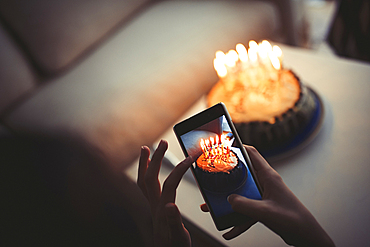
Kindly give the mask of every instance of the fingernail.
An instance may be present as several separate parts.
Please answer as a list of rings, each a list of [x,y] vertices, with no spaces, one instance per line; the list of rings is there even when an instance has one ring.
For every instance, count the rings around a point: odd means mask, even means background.
[[[232,194],[228,196],[227,199],[228,202],[231,203],[231,201],[238,195]]]
[[[148,147],[144,145],[142,146],[141,147],[141,152],[143,152],[147,150],[148,148]]]
[[[157,149],[165,144],[166,141],[162,139],[161,139],[157,147]]]

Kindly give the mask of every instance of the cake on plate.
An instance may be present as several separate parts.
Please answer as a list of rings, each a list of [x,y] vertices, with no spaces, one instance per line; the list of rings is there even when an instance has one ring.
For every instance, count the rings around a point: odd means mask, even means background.
[[[203,188],[211,192],[215,192],[224,193],[231,192],[237,189],[245,182],[246,178],[246,169],[243,163],[233,151],[225,148],[223,149],[226,151],[219,154],[212,155],[208,155],[205,153],[201,154],[196,161],[195,172],[196,175]]]
[[[272,48],[266,40],[258,45],[257,43],[250,42],[248,52],[245,48],[236,47],[238,52],[230,50],[224,57],[217,52],[214,64],[220,79],[211,90],[207,96],[208,107],[220,102],[225,104],[230,114],[236,128],[243,142],[254,146],[261,151],[270,150],[283,145],[290,141],[301,131],[308,125],[316,109],[316,104],[313,92],[304,85],[293,71],[281,67],[281,50],[277,48]],[[230,54],[235,54],[232,60]],[[234,61],[233,63],[228,60]]]

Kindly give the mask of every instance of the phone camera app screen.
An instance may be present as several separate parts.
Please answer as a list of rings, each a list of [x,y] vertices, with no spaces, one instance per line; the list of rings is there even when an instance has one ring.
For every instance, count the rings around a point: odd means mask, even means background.
[[[227,197],[231,194],[238,194],[253,199],[261,199],[261,196],[240,149],[236,145],[234,136],[227,121],[225,115],[218,118],[181,136],[182,141],[188,153],[195,161],[193,165],[195,175],[199,184],[203,191],[213,212],[216,217],[224,216],[233,212],[231,206],[227,201]]]

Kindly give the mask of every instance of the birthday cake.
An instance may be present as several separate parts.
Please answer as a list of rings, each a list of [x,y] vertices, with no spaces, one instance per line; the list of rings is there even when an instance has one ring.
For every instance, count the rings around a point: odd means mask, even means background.
[[[261,47],[257,47],[255,51],[249,49],[249,55],[254,53],[255,57],[254,61],[250,59],[247,64],[242,62],[240,58],[231,66],[224,65],[228,70],[227,74],[220,77],[220,81],[212,88],[207,97],[208,105],[211,106],[219,102],[223,102],[226,106],[243,143],[254,146],[261,151],[271,150],[289,143],[294,137],[308,125],[315,111],[316,107],[315,99],[313,93],[305,85],[301,83],[297,75],[290,70],[282,69],[278,55],[274,56],[269,56],[269,60],[263,60],[263,56],[258,51]],[[279,62],[277,66],[272,66],[273,61]],[[268,44],[266,53],[271,53],[272,49],[268,49]]]
[[[231,192],[235,190],[241,186],[245,182],[246,176],[246,169],[244,164],[237,156],[233,151],[229,150],[227,154],[221,154],[210,157],[204,152],[196,161],[195,172],[199,182],[201,183],[203,188],[209,191],[214,192],[224,193]]]

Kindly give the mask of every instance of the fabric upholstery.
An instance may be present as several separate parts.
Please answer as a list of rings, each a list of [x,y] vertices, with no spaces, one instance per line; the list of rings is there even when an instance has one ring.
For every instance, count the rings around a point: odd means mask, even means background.
[[[19,98],[26,94],[35,87],[36,78],[29,65],[27,61],[4,28],[0,24],[0,94],[0,116],[8,109],[13,106]]]
[[[245,43],[252,39],[267,38],[275,32],[278,27],[276,13],[271,5],[260,2],[220,1],[203,2],[169,1],[156,4],[136,18],[117,33],[83,62],[61,77],[47,84],[35,95],[6,119],[7,124],[17,131],[21,131],[54,135],[77,136],[110,161],[112,166],[119,167],[130,163],[137,157],[141,145],[152,143],[169,127],[200,97],[218,80],[212,64],[215,51],[220,49],[226,51],[232,48],[239,42]]]
[[[60,71],[68,66],[91,47],[103,38],[108,33],[112,31],[123,22],[131,17],[130,16],[149,0],[77,0],[65,0],[61,1],[39,0],[26,1],[18,0],[2,0],[0,3],[0,14],[5,21],[14,31],[16,35],[21,41],[23,45],[41,71],[46,74],[52,74]]]

